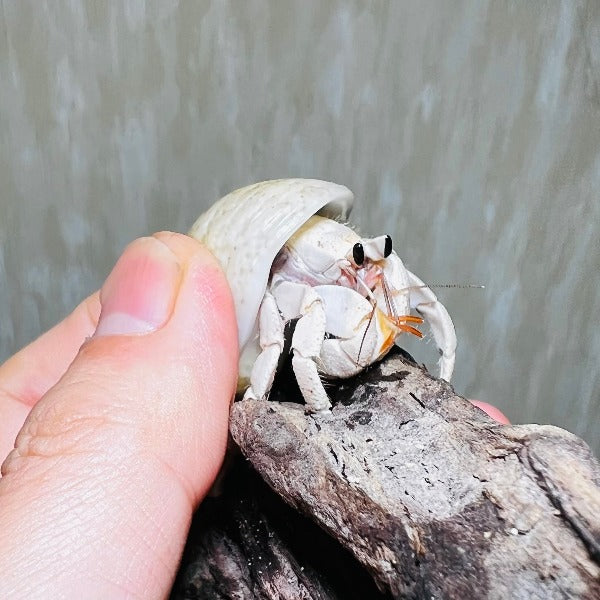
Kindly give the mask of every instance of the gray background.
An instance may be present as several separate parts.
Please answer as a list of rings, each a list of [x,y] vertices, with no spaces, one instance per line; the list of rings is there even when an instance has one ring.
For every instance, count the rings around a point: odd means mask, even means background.
[[[454,387],[461,393],[497,404],[512,420],[554,423],[576,432],[600,450],[599,294],[600,86],[600,2],[585,2],[427,2],[147,1],[107,2],[3,0],[0,17],[0,360],[5,358],[68,313],[75,304],[99,286],[126,244],[137,236],[162,229],[186,230],[205,206],[233,188],[270,177],[311,176],[347,184],[358,197],[354,220],[365,234],[391,233],[406,264],[428,282],[486,284],[486,290],[437,289],[454,319],[460,343]],[[435,361],[433,343],[409,346],[419,359]]]

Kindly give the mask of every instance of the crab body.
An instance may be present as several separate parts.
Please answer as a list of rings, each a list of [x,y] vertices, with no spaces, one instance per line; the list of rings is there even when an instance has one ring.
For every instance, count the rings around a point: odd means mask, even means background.
[[[236,308],[241,354],[239,388],[245,389],[245,397],[264,399],[268,396],[284,346],[285,324],[295,321],[291,342],[292,366],[309,411],[327,410],[330,405],[321,377],[342,378],[354,375],[385,355],[403,331],[422,336],[412,325],[424,319],[409,314],[413,308],[428,321],[441,353],[440,376],[449,381],[453,370],[456,339],[452,322],[446,310],[427,286],[406,268],[393,250],[390,236],[363,239],[351,228],[328,217],[345,219],[351,208],[353,197],[347,187],[316,180],[291,179],[263,182],[238,190],[220,200],[195,222],[189,234],[205,243],[221,262],[231,286]]]

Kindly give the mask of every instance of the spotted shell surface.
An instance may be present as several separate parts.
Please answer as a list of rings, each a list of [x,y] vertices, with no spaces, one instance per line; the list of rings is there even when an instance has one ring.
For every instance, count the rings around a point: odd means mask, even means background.
[[[237,316],[240,348],[244,347],[252,335],[261,302],[266,289],[272,264],[277,254],[292,234],[312,216],[318,213],[331,218],[346,219],[352,207],[354,195],[347,187],[333,183],[312,179],[283,179],[260,182],[237,190],[225,196],[199,217],[188,234],[204,243],[220,261],[232,290]]]

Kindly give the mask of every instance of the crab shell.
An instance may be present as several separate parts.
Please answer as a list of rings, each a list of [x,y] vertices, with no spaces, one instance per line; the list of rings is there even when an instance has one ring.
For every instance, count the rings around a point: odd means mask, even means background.
[[[189,235],[205,244],[220,262],[232,290],[237,319],[240,350],[256,335],[258,310],[265,294],[273,261],[287,240],[312,216],[317,214],[336,219],[346,219],[353,205],[353,194],[347,187],[333,183],[312,179],[283,179],[260,182],[237,190],[225,196],[199,217],[190,230]],[[241,371],[245,370],[240,366],[240,376],[249,375]]]

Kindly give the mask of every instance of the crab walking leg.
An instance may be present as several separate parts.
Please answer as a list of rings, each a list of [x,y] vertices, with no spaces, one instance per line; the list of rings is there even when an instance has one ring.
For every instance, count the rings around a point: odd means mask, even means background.
[[[450,316],[441,302],[437,298],[430,288],[425,285],[419,278],[410,271],[406,270],[410,285],[410,306],[420,313],[428,323],[441,354],[440,365],[440,378],[450,382],[454,367],[457,342],[454,326]]]
[[[274,288],[274,293],[278,307],[286,322],[300,315],[293,334],[291,345],[293,352],[292,365],[298,385],[306,402],[307,409],[312,412],[324,411],[330,409],[330,402],[318,372],[316,361],[319,357],[325,335],[326,317],[324,305],[322,300],[313,287],[306,284],[287,282],[282,282]]]
[[[265,399],[270,391],[273,383],[279,359],[284,347],[284,325],[275,300],[272,294],[267,291],[261,304],[259,316],[259,338],[262,351],[257,358],[252,368],[249,387],[244,394],[244,399]]]

